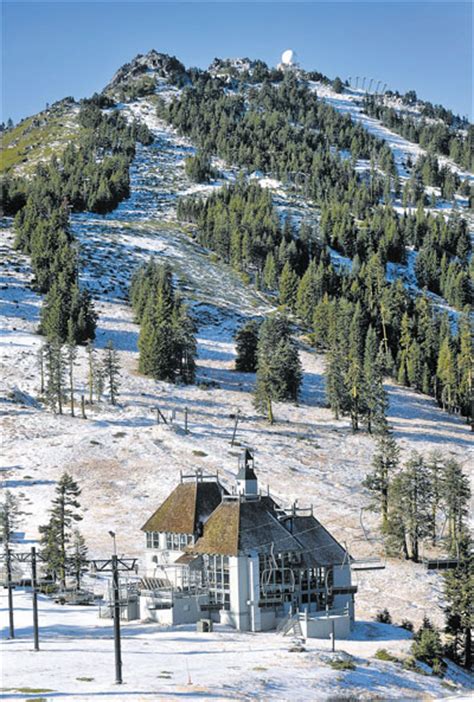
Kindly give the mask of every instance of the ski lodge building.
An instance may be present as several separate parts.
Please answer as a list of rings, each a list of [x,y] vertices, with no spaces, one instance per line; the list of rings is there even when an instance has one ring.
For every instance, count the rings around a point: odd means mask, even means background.
[[[299,631],[306,637],[327,637],[332,632],[340,638],[348,635],[354,618],[354,597],[357,587],[351,584],[351,559],[347,552],[315,518],[312,509],[293,508],[287,511],[278,505],[272,497],[259,491],[251,453],[246,449],[240,459],[235,489],[229,493],[216,476],[205,475],[200,471],[191,476],[182,476],[179,484],[142,527],[146,537],[146,574],[141,583],[140,606],[141,617],[172,625],[197,622],[204,618],[230,625],[241,631],[262,631],[276,628]]]

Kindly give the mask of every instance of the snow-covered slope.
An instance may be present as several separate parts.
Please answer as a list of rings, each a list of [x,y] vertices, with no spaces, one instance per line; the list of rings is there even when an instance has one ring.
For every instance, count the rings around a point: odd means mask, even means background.
[[[56,478],[65,468],[72,471],[83,487],[84,529],[92,551],[103,554],[108,547],[107,529],[117,528],[122,550],[139,555],[142,545],[141,524],[175,482],[181,469],[220,470],[230,481],[236,468],[236,448],[229,445],[234,415],[239,408],[243,418],[237,439],[255,448],[261,483],[288,503],[296,499],[314,503],[318,515],[357,556],[379,551],[378,545],[364,540],[359,511],[369,500],[359,485],[370,464],[374,441],[366,434],[351,435],[348,420],[336,421],[324,406],[323,357],[301,345],[301,355],[305,372],[301,406],[277,406],[278,423],[271,428],[255,413],[250,393],[254,377],[233,371],[235,351],[232,336],[239,321],[245,317],[264,314],[272,306],[261,294],[245,286],[238,276],[196,244],[174,219],[176,196],[188,188],[182,162],[190,147],[163,125],[157,125],[156,142],[140,149],[132,171],[132,196],[109,216],[73,215],[73,229],[80,242],[84,279],[93,290],[99,314],[98,348],[112,339],[121,356],[123,371],[120,406],[112,409],[107,403],[87,408],[88,420],[56,417],[37,407],[8,403],[3,435],[6,485],[30,501],[24,527],[28,538],[35,538],[37,526],[44,521]],[[136,373],[138,328],[126,299],[127,286],[135,266],[151,254],[171,262],[199,321],[198,387],[178,387],[152,381]],[[17,388],[34,398],[38,392],[38,376],[34,351],[42,341],[36,334],[39,298],[24,286],[28,278],[27,262],[11,266],[19,254],[9,252],[5,274],[5,333],[3,343],[3,374],[6,394]],[[459,419],[441,412],[432,400],[389,383],[390,419],[405,451],[443,449],[465,460],[470,441],[468,427]],[[438,599],[439,579],[416,566],[393,561],[383,571],[360,578],[359,611],[370,616],[386,604],[387,585],[396,574],[403,574],[392,606],[400,620],[404,615],[420,620],[434,598]],[[180,424],[184,407],[189,407],[191,434],[155,425],[154,409],[158,405],[165,411],[177,410]],[[85,395],[85,351],[81,350],[77,377]],[[376,517],[365,514],[366,527],[375,534]],[[411,597],[416,582],[417,598]]]
[[[120,553],[141,557],[143,548],[142,524],[179,479],[179,471],[219,471],[225,481],[233,481],[240,447],[230,445],[236,411],[241,415],[236,441],[254,448],[259,480],[284,503],[314,504],[315,514],[356,557],[380,555],[387,568],[357,575],[356,617],[364,623],[387,606],[397,623],[406,617],[418,624],[425,615],[442,624],[442,578],[418,565],[385,558],[377,533],[377,517],[366,510],[369,495],[360,487],[374,452],[373,438],[365,434],[353,435],[347,419],[335,421],[324,400],[324,358],[299,341],[305,379],[300,406],[277,405],[275,426],[269,426],[254,410],[251,393],[254,376],[233,371],[235,355],[233,335],[240,320],[267,313],[273,301],[245,285],[239,276],[194,241],[189,230],[176,221],[176,199],[191,192],[219,187],[223,179],[203,188],[190,184],[184,173],[184,159],[193,146],[156,118],[152,101],[143,99],[122,108],[147,122],[156,139],[150,147],[139,147],[131,170],[132,196],[106,217],[88,214],[72,215],[72,229],[80,244],[83,281],[92,289],[99,314],[97,345],[99,353],[110,338],[118,350],[122,368],[119,406],[113,408],[105,401],[86,406],[87,419],[54,416],[36,401],[40,386],[35,353],[43,341],[36,333],[41,299],[29,287],[30,272],[27,259],[12,249],[11,222],[4,221],[1,272],[3,322],[1,403],[4,412],[2,428],[3,485],[21,498],[24,515],[20,535],[23,548],[38,537],[38,526],[46,520],[56,481],[64,470],[70,471],[82,486],[83,530],[92,556],[107,556],[111,546],[108,530],[115,530]],[[152,625],[130,625],[125,628],[124,657],[127,661],[130,699],[184,695],[204,699],[320,699],[350,691],[361,698],[369,690],[385,699],[448,694],[438,681],[401,670],[393,664],[372,661],[375,649],[406,650],[408,643],[404,631],[361,623],[344,649],[356,656],[356,670],[339,673],[328,667],[320,641],[305,654],[288,653],[288,644],[271,634],[237,636],[227,631],[201,636],[184,629],[164,633]],[[111,630],[95,619],[96,612],[59,608],[44,600],[39,604],[47,657],[29,655],[28,596],[17,593],[20,641],[6,645],[12,686],[48,687],[75,700],[110,692]],[[127,301],[127,289],[134,268],[151,255],[170,262],[199,322],[197,386],[176,386],[142,377],[137,371],[138,329]],[[390,403],[389,418],[405,456],[414,449],[427,453],[436,448],[458,458],[467,467],[473,440],[464,421],[441,411],[431,399],[387,382]],[[260,179],[273,193],[280,213],[317,218],[317,212],[273,181]],[[86,351],[80,348],[76,371],[76,404],[86,391]],[[156,406],[167,415],[177,414],[174,426],[156,425]],[[183,433],[183,408],[189,409],[189,434]],[[78,637],[82,654],[78,672]],[[226,169],[225,178],[233,178],[232,168]],[[62,674],[55,676],[59,660]],[[188,665],[192,684],[188,687]]]

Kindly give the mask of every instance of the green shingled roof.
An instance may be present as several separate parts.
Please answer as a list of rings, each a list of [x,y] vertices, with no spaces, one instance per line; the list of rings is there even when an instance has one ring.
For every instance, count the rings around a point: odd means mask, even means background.
[[[143,531],[169,532],[180,534],[194,534],[200,521],[204,523],[209,516],[221,502],[223,489],[216,481],[197,481],[181,482],[142,527]]]

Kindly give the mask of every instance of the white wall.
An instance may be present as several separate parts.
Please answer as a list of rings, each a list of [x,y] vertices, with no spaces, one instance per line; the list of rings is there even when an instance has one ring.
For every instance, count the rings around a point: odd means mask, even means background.
[[[315,618],[301,616],[300,621],[301,627],[304,638],[321,638],[326,639],[330,638],[333,624],[336,639],[345,639],[350,636],[351,626],[351,621],[348,615],[339,616]]]
[[[247,603],[249,600],[249,558],[246,556],[238,556],[234,557],[229,557],[229,573],[230,595],[230,615],[234,623],[235,628],[239,630],[246,631],[250,630],[250,624],[249,607]]]
[[[333,582],[335,587],[347,586],[351,586],[351,571],[350,564],[347,564],[342,567],[336,565],[333,570]],[[355,612],[354,611],[354,596],[350,594],[346,594],[342,595],[336,595],[334,598],[333,609],[343,609],[347,604],[349,607],[349,611],[351,620],[354,621]]]
[[[173,606],[168,609],[150,609],[149,606],[152,605],[152,597],[143,595],[140,598],[140,615],[142,619],[150,619],[164,625],[174,626],[182,624],[189,624],[197,622],[200,618],[207,618],[207,613],[199,608],[208,604],[208,599],[207,595],[190,596],[175,596],[173,600]]]

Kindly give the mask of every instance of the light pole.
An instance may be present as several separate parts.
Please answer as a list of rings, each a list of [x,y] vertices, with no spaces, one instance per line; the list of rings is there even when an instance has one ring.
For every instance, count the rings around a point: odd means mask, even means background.
[[[122,684],[123,680],[122,675],[121,644],[120,621],[121,610],[120,609],[120,594],[119,577],[118,562],[116,544],[116,533],[109,530],[109,534],[113,540],[113,555],[111,560],[112,570],[113,602],[113,619],[114,629],[115,659],[116,684]]]
[[[113,553],[116,557],[117,553],[116,544],[116,533],[110,530],[108,532],[110,536],[113,540]]]

